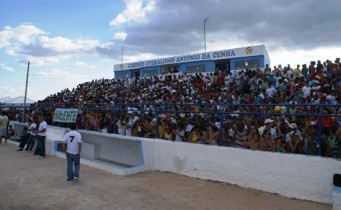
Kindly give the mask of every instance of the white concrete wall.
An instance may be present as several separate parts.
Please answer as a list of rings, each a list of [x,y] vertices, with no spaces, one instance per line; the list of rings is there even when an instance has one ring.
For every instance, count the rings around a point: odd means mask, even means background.
[[[110,161],[113,161],[133,166],[138,166],[143,164],[142,152],[142,144],[141,140],[134,138],[127,137],[113,134],[102,133],[87,131],[80,130],[82,137],[84,143],[94,146],[94,156],[93,154],[94,159],[102,159]]]
[[[333,174],[337,173],[341,174],[341,161],[335,159],[309,156],[245,150],[233,148],[203,145],[178,142],[172,142],[155,139],[149,139],[123,136],[84,131],[80,131],[85,141],[81,157],[88,159],[84,162],[98,168],[122,175],[127,175],[143,171],[154,170],[167,171],[192,177],[218,181],[239,185],[243,187],[257,189],[282,195],[288,197],[332,204],[333,200]],[[105,158],[109,158],[115,161],[126,163],[139,163],[137,167],[125,169],[112,167],[107,164],[101,164],[95,160],[91,162],[96,155]],[[52,141],[56,141],[61,140],[65,130],[53,127],[49,127],[47,131],[47,145]],[[62,154],[52,152],[52,154],[62,157]],[[52,142],[51,145],[48,150],[52,149]],[[140,152],[137,151],[138,147],[139,144]]]
[[[232,148],[213,146],[176,142],[157,141],[156,139],[154,153],[155,170],[167,171],[197,178],[226,182],[248,188],[252,188],[279,194],[288,197],[332,204],[332,181],[334,173],[341,173],[341,161],[329,158],[315,157],[302,155],[284,154],[247,150]]]
[[[341,210],[341,187],[334,187],[333,192],[333,210]]]

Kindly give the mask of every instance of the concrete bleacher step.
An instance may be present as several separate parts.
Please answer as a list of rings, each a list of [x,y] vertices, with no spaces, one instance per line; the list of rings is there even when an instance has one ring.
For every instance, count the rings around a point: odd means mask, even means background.
[[[95,158],[95,160],[99,161],[104,162],[118,166],[120,166],[124,168],[131,168],[135,166],[123,163],[117,162],[112,160],[108,160],[103,158]]]
[[[143,172],[147,170],[145,166],[144,165],[140,166],[131,166],[126,164],[118,163],[114,161],[107,160],[100,158],[93,160],[81,159],[81,163],[82,164],[96,168],[102,170],[119,175],[125,176],[139,173]],[[55,156],[66,159],[65,154],[62,152],[55,152]]]

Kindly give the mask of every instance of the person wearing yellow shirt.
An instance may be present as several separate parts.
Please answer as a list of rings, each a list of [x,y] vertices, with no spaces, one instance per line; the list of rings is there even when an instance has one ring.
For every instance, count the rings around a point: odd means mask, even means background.
[[[293,72],[296,78],[297,77],[299,76],[301,72],[300,67],[300,65],[296,65],[298,66],[293,70]]]

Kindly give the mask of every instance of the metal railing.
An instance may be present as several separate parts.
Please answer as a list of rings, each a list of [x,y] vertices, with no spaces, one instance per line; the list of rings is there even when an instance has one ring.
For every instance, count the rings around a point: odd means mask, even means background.
[[[313,118],[318,130],[317,137],[317,155],[324,155],[322,150],[325,143],[322,137],[327,132],[330,127],[323,126],[323,118],[334,118],[333,127],[339,128],[340,126],[336,119],[341,119],[340,111],[341,105],[323,104],[211,104],[191,103],[187,104],[173,103],[145,103],[143,104],[137,103],[97,104],[80,104],[67,103],[63,104],[34,104],[28,109],[37,108],[46,115],[52,114],[55,108],[78,108],[81,112],[78,118],[80,121],[82,116],[86,118],[87,113],[92,112],[101,112],[104,116],[109,112],[115,127],[116,122],[129,113],[133,113],[141,119],[148,115],[148,119],[154,118],[153,135],[146,135],[150,138],[160,138],[159,131],[160,126],[165,114],[176,118],[176,125],[187,119],[192,120],[194,116],[201,116],[201,119],[204,119],[201,128],[207,130],[214,122],[219,130],[219,136],[217,144],[221,146],[226,146],[226,141],[224,137],[226,130],[232,127],[231,122],[234,123],[246,116],[253,119],[258,127],[263,126],[264,119],[269,118],[279,118],[283,116],[286,118],[290,117],[297,118]],[[2,104],[0,108],[10,111],[20,110],[24,107],[14,106],[9,107]],[[274,111],[272,107],[285,107],[285,111],[279,112]],[[305,110],[303,113],[292,112],[296,107],[300,107]],[[329,109],[336,110],[335,114],[326,113],[322,112]],[[338,137],[338,156],[340,158],[340,141]],[[86,129],[83,123],[78,122],[80,129]],[[58,123],[53,124],[64,127],[68,124]],[[183,118],[179,115],[185,115],[189,118]],[[205,123],[205,121],[211,123]],[[90,129],[94,129],[92,126]]]

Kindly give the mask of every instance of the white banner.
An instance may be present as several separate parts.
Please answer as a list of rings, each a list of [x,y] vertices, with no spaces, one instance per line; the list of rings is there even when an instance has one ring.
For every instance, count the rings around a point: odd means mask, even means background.
[[[57,122],[73,123],[76,122],[78,111],[78,109],[65,109],[57,108],[55,111],[54,117],[54,121]]]
[[[262,55],[267,54],[266,49],[264,45],[257,45],[259,46],[254,46],[224,50],[191,54],[180,56],[169,57],[151,60],[141,61],[114,65],[114,71],[118,71],[136,69],[153,66],[158,66],[178,63],[193,62],[200,61],[228,59],[233,58],[245,57]]]

